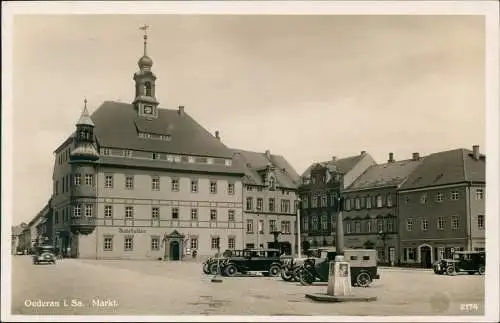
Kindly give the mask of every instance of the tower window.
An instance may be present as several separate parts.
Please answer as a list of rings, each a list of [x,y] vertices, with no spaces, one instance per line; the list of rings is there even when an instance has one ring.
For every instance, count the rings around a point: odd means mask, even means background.
[[[146,82],[145,85],[145,94],[146,96],[150,96],[152,95],[152,91],[151,84],[150,82]]]

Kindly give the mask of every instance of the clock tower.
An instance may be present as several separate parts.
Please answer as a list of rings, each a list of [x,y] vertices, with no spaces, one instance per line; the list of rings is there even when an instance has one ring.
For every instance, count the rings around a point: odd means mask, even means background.
[[[158,106],[159,102],[156,100],[155,91],[155,85],[156,77],[151,70],[154,61],[147,55],[147,41],[148,37],[147,33],[148,25],[145,25],[139,29],[144,30],[144,55],[138,60],[139,71],[134,73],[135,89],[135,98],[133,103],[139,116],[150,118],[158,118]]]

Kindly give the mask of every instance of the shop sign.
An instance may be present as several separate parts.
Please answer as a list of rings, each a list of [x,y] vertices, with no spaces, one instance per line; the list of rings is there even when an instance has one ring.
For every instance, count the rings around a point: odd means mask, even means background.
[[[146,230],[141,228],[118,228],[119,233],[133,234],[138,233],[146,233]]]

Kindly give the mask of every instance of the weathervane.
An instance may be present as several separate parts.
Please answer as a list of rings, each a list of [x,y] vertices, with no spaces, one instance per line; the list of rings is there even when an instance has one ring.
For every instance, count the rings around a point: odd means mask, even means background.
[[[148,28],[149,30],[149,25],[146,24],[142,26],[139,29],[144,31],[144,56],[147,56],[147,38],[148,40],[147,32]]]

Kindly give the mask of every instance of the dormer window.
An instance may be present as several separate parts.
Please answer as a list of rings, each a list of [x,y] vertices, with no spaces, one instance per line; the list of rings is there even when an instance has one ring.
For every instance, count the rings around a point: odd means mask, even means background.
[[[213,158],[207,158],[206,160],[207,164],[213,164],[214,162]]]
[[[158,153],[152,153],[152,158],[155,159],[160,159],[160,154]]]
[[[191,163],[195,163],[195,157],[191,156],[188,157],[188,162]]]
[[[229,166],[228,167],[232,166],[232,160],[230,159],[226,159],[225,162],[225,166]]]
[[[269,190],[275,190],[275,179],[272,177],[270,177],[269,180]]]
[[[123,152],[123,156],[127,157],[131,157],[132,153],[132,151],[130,150],[124,150]]]
[[[145,87],[144,85],[145,91],[145,95],[147,96],[151,96],[152,94],[152,90],[151,83],[149,82],[145,82]],[[145,113],[147,113],[146,111]]]
[[[101,151],[102,154],[105,155],[110,155],[110,151],[109,148],[102,148]]]

